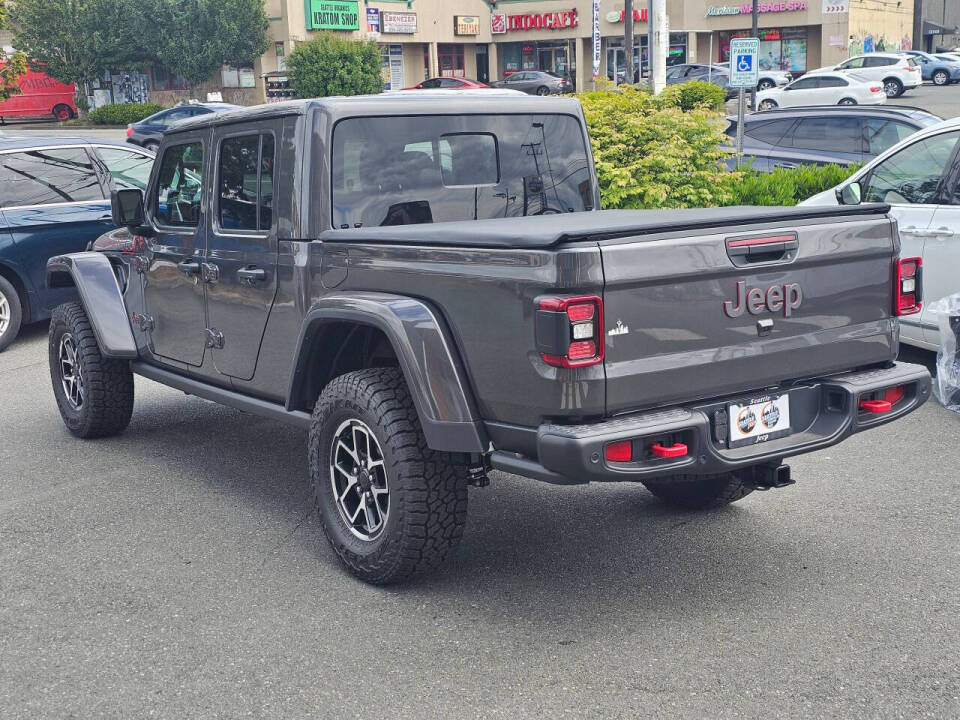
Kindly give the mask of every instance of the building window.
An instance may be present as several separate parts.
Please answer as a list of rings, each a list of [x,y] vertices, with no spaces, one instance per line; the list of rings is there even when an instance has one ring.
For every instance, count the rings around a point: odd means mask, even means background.
[[[445,77],[465,77],[464,44],[438,44],[438,49],[439,75]]]
[[[275,42],[276,66],[277,70],[281,71],[285,70],[285,53],[284,42]]]
[[[759,34],[760,38],[759,66],[761,70],[784,70],[795,74],[806,72],[807,62],[807,28],[761,29]],[[721,32],[719,44],[719,62],[724,63],[729,62],[730,39],[750,36],[750,31],[736,31],[734,32]]]
[[[423,55],[424,77],[425,80],[431,78],[431,71],[430,54],[429,45],[423,45]]]
[[[228,65],[224,65],[221,70],[221,83],[223,88],[251,88],[255,87],[255,80],[254,71],[252,66],[243,66],[237,67]]]
[[[189,89],[189,84],[181,77],[170,73],[168,69],[159,65],[154,65],[151,69],[152,90],[178,90]]]

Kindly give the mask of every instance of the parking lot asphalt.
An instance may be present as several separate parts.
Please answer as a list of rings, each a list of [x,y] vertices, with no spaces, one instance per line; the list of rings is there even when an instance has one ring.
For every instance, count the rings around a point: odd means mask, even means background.
[[[960,419],[932,402],[900,422],[855,437],[835,448],[791,460],[797,485],[751,496],[729,508],[700,515],[668,510],[638,485],[555,487],[495,472],[490,487],[471,490],[469,524],[456,556],[439,574],[384,590],[363,585],[341,570],[322,535],[306,494],[306,433],[187,396],[138,378],[134,421],[120,438],[78,441],[63,429],[50,390],[44,327],[34,325],[0,359],[0,717],[9,718],[673,717],[678,718],[954,718],[960,716],[960,488]],[[907,354],[930,363],[932,354]]]

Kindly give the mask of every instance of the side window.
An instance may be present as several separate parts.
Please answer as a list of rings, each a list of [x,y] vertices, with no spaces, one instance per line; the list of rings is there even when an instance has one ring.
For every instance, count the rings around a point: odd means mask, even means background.
[[[796,120],[790,119],[765,122],[758,122],[746,124],[744,134],[752,139],[772,145],[777,145],[794,124]],[[789,138],[787,138],[787,144],[789,144]]]
[[[865,132],[868,145],[868,152],[873,155],[878,155],[917,131],[907,124],[896,121],[877,118],[865,118]]]
[[[103,200],[104,196],[92,162],[84,148],[52,148],[0,155],[0,185],[4,189],[0,193],[0,207],[6,207]]]
[[[272,220],[274,144],[272,135],[255,134],[224,139],[220,146],[218,192],[218,217],[220,227],[224,230],[240,230],[253,231],[270,229]]]
[[[203,146],[199,141],[167,147],[163,154],[157,182],[156,215],[158,222],[163,225],[177,227],[197,227],[199,222],[202,192],[203,154]]]
[[[133,188],[145,190],[147,185],[154,160],[150,157],[124,149],[116,148],[98,147],[97,152],[110,173],[112,185],[119,188]]]
[[[843,63],[838,66],[839,69],[844,70],[860,68],[864,67],[865,58],[861,57],[853,58]]]
[[[441,84],[441,79],[429,79],[421,83],[420,87],[423,89],[432,89],[439,88]]]
[[[859,119],[855,118],[823,117],[825,118],[805,118],[800,120],[792,136],[792,147],[811,150],[820,150],[833,152],[856,153],[862,151],[862,139]]]
[[[788,89],[793,90],[805,90],[814,89],[820,86],[820,79],[816,77],[808,77],[795,81],[788,86]]]
[[[850,84],[842,78],[830,76],[820,78],[819,87],[823,88],[846,87]]]
[[[937,202],[937,193],[942,176],[960,135],[960,130],[925,138],[906,147],[877,165],[870,174],[863,199],[868,202],[884,202],[896,204],[932,204]]]

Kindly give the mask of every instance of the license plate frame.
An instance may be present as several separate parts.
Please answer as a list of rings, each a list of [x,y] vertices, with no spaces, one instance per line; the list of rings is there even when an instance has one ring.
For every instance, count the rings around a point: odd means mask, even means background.
[[[790,417],[789,393],[782,393],[747,398],[727,405],[727,410],[729,433],[729,447],[733,448],[758,444],[790,435],[792,431]]]

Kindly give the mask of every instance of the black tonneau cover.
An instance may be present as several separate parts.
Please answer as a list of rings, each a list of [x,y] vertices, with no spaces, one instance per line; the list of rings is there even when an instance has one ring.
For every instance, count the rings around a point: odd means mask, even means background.
[[[706,230],[760,224],[792,225],[801,222],[888,213],[889,206],[884,204],[865,204],[856,206],[755,207],[751,206],[672,210],[609,210],[549,215],[349,229],[327,230],[319,238],[327,242],[369,243],[506,248],[545,248],[580,240],[595,240],[689,230]]]

